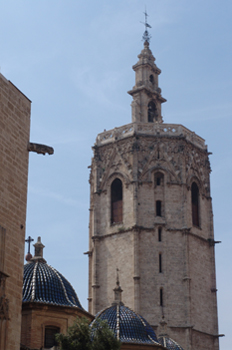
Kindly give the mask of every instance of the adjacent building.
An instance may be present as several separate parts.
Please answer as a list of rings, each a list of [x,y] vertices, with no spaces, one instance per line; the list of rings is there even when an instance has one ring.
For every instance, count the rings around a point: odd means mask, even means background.
[[[24,252],[25,229],[27,196],[28,166],[28,147],[30,131],[30,117],[31,101],[0,73],[0,349],[9,350],[15,350],[19,348],[21,328],[21,314],[22,292]]]

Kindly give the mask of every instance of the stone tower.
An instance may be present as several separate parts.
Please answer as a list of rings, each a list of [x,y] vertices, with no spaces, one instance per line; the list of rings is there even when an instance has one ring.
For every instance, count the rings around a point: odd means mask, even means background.
[[[136,76],[134,88],[128,93],[133,97],[132,106],[132,123],[103,133],[98,135],[94,147],[94,156],[92,160],[90,179],[91,191],[90,197],[89,256],[89,311],[93,314],[110,305],[117,267],[120,271],[120,280],[124,290],[124,303],[146,318],[155,330],[157,335],[167,334],[181,345],[186,350],[218,350],[218,333],[213,221],[212,206],[210,192],[210,167],[207,148],[203,139],[183,126],[176,124],[164,124],[161,114],[161,104],[166,101],[162,96],[158,83],[158,77],[161,72],[157,66],[149,46],[149,40],[145,40],[143,49],[138,57],[139,61],[133,67]]]

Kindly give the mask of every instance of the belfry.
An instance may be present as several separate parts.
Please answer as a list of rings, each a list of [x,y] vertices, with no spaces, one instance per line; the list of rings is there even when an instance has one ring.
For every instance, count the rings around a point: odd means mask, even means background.
[[[112,290],[115,279],[115,268],[120,269],[120,280],[124,293],[123,299],[126,305],[146,318],[159,337],[166,334],[176,341],[186,350],[215,350],[219,349],[218,338],[217,305],[215,271],[214,240],[212,204],[210,189],[210,166],[207,147],[203,139],[182,125],[163,123],[161,104],[166,101],[162,96],[158,81],[161,72],[155,63],[155,59],[150,49],[148,33],[144,33],[144,48],[138,56],[139,60],[133,67],[135,74],[135,86],[128,92],[132,97],[132,123],[98,134],[93,150],[94,154],[91,165],[90,184],[89,266],[89,312],[95,314],[109,305],[112,301]]]

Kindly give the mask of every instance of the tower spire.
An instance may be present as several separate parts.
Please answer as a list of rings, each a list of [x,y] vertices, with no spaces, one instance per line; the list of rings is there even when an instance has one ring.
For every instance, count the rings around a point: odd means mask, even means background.
[[[163,123],[163,119],[161,113],[161,104],[166,101],[161,94],[161,90],[158,84],[158,77],[161,71],[155,64],[155,58],[152,53],[149,47],[149,42],[151,37],[147,29],[152,27],[147,22],[148,15],[145,8],[144,16],[145,14],[145,22],[141,22],[145,25],[145,30],[143,35],[144,47],[140,54],[138,56],[139,60],[133,67],[135,74],[135,85],[132,90],[127,92],[133,97],[132,105],[132,122],[147,123]]]

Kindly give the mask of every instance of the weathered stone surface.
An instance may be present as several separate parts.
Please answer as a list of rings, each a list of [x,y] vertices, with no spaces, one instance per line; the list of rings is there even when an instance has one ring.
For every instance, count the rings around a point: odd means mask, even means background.
[[[91,168],[90,181],[89,272],[89,312],[95,313],[112,302],[117,267],[120,271],[120,281],[123,291],[123,303],[141,314],[153,326],[157,334],[167,333],[185,349],[198,350],[218,350],[218,336],[214,248],[212,242],[214,238],[212,206],[210,194],[210,167],[207,148],[203,139],[181,125],[163,124],[160,106],[163,101],[149,86],[149,74],[155,74],[155,83],[158,87],[158,72],[153,71],[154,66],[140,62],[135,68],[136,74],[136,85],[130,93],[134,99],[132,106],[132,117],[133,123],[99,134],[96,140]],[[111,184],[117,178],[123,182],[123,222],[111,224]],[[191,187],[194,181],[198,188],[199,225],[193,225]],[[157,103],[158,117],[157,121],[152,123],[148,122],[148,108],[150,101]],[[157,201],[161,202],[161,216],[157,214]],[[161,174],[162,180],[157,186],[156,174]],[[162,238],[160,242],[158,235],[159,229],[162,230]],[[160,292],[162,288],[163,304],[161,307]],[[160,272],[160,260],[163,266]]]
[[[6,278],[5,289],[5,301],[9,299],[9,321],[3,320],[2,324],[0,337],[1,341],[1,349],[8,350],[18,350],[20,345],[21,319],[22,287],[25,229],[27,194],[28,164],[28,153],[27,146],[29,141],[30,123],[30,102],[12,83],[8,81],[0,74],[0,192],[1,196],[0,205],[0,226],[4,228],[5,234],[4,240],[0,238],[0,252],[4,251],[4,262],[1,258],[1,271],[10,277]],[[4,304],[4,310],[6,310],[6,304]],[[2,229],[0,233],[4,234]]]

